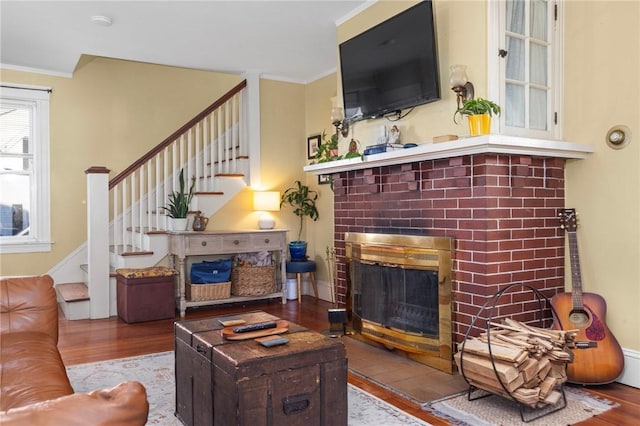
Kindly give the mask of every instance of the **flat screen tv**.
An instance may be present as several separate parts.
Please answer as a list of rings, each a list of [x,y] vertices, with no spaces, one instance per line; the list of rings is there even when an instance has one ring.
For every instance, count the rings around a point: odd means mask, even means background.
[[[431,1],[423,1],[414,6],[341,44],[339,49],[345,117],[350,121],[375,118],[440,99],[440,89],[435,24]]]

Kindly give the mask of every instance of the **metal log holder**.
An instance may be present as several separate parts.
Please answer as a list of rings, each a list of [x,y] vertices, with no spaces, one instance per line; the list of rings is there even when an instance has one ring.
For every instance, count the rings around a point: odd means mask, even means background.
[[[488,391],[477,387],[471,384],[464,371],[464,352],[466,342],[477,321],[484,318],[483,314],[487,314],[486,321],[487,341],[490,359],[494,372],[496,378],[504,390],[506,394],[510,395],[514,403],[517,404],[522,421],[526,423],[533,421],[565,408],[567,404],[564,388],[564,384],[560,385],[560,390],[562,397],[556,404],[538,408],[526,405],[514,398],[501,379],[498,373],[491,349],[491,342],[490,323],[493,322],[494,312],[499,301],[502,296],[511,291],[516,287],[531,291],[538,304],[538,313],[541,317],[536,319],[540,323],[540,327],[545,327],[544,309],[550,309],[555,317],[556,313],[551,305],[549,299],[542,294],[539,290],[530,286],[523,284],[511,284],[494,294],[491,298],[486,301],[481,309],[472,321],[466,333],[460,350],[461,352],[459,369],[461,374],[469,386],[467,396],[469,401],[481,399],[492,395],[496,395],[505,398],[505,396]]]

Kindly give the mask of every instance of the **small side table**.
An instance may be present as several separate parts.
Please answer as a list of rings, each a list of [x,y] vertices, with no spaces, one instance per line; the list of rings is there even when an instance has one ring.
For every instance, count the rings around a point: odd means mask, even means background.
[[[316,281],[315,279],[316,263],[315,261],[286,261],[286,273],[294,273],[296,276],[297,286],[297,290],[298,302],[301,302],[301,285],[302,275],[305,273],[309,273],[315,297],[318,298],[318,293]]]

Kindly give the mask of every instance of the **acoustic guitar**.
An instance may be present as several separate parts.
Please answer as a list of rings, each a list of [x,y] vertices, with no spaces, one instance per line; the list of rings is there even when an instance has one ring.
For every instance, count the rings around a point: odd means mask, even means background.
[[[550,304],[555,309],[553,329],[578,330],[572,350],[574,359],[567,367],[567,378],[569,382],[587,385],[606,384],[614,381],[621,373],[624,366],[624,358],[622,350],[616,339],[607,327],[605,322],[606,310],[606,301],[600,296],[593,293],[583,293],[577,243],[577,222],[575,209],[564,209],[559,214],[562,227],[568,236],[572,283],[572,293],[560,293],[552,297]]]

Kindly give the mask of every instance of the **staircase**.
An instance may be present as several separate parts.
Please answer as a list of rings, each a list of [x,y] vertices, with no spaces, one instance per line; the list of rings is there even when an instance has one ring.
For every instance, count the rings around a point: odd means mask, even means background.
[[[201,211],[208,218],[249,183],[249,146],[247,134],[246,103],[246,80],[239,84],[111,180],[107,180],[109,170],[103,167],[93,167],[87,170],[88,239],[86,245],[73,254],[71,264],[84,260],[78,267],[81,272],[81,280],[56,284],[59,304],[66,318],[70,320],[107,317],[117,315],[116,291],[116,268],[140,268],[158,265],[165,260],[168,252],[167,218],[163,209],[169,194],[177,189],[179,171],[184,168],[185,176],[196,177],[196,192],[190,207],[191,212]]]

